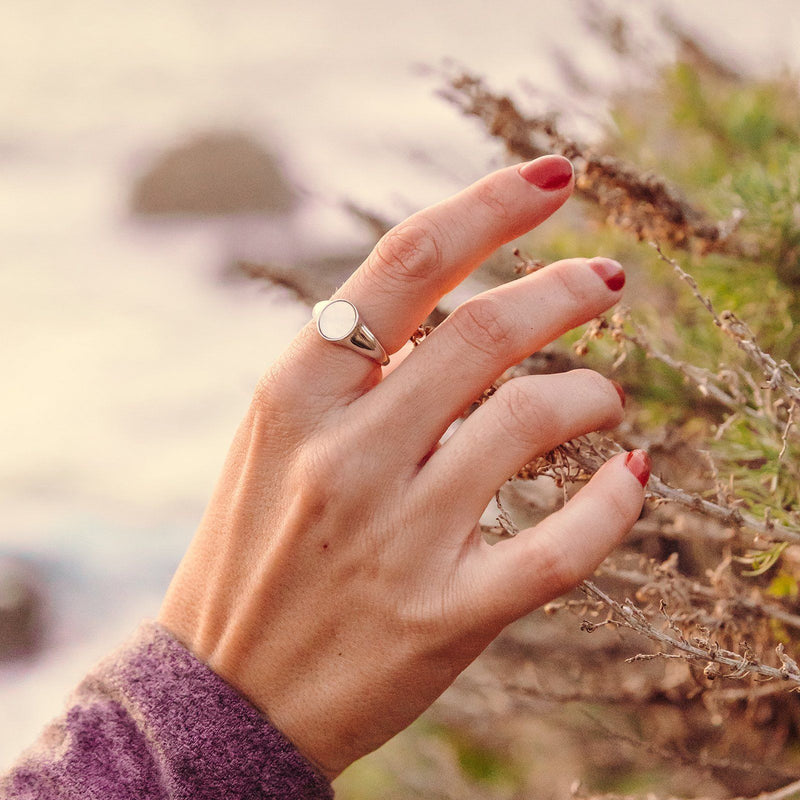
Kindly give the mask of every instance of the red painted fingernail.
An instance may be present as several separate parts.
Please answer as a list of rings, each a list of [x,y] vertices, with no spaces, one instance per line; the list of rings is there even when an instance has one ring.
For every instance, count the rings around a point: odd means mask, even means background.
[[[622,267],[617,261],[607,258],[594,258],[589,261],[589,265],[594,272],[604,281],[610,290],[616,292],[621,290],[625,284],[625,273]]]
[[[637,449],[628,453],[625,459],[625,463],[628,468],[641,484],[644,488],[646,486],[650,476],[651,468],[651,460],[647,452],[641,449]]]
[[[617,392],[620,398],[621,403],[624,409],[626,405],[626,395],[624,390],[622,386],[615,380],[611,379],[610,381]]]
[[[562,156],[554,155],[547,155],[536,159],[523,165],[519,170],[520,175],[535,186],[546,191],[553,191],[565,188],[570,182],[573,176],[573,168],[571,162]]]

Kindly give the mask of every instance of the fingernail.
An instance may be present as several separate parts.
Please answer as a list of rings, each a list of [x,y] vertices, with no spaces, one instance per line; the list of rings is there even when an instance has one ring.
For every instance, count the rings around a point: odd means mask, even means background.
[[[620,398],[623,409],[626,405],[626,395],[624,390],[622,386],[615,380],[611,379],[610,381],[617,392]]]
[[[589,265],[594,272],[604,281],[610,290],[616,292],[621,290],[625,284],[625,273],[622,267],[617,261],[607,258],[594,258],[589,261]]]
[[[651,468],[651,460],[647,452],[641,449],[637,449],[628,453],[625,459],[625,463],[628,468],[641,484],[644,488],[646,486],[650,476]]]
[[[520,167],[519,172],[524,179],[545,191],[553,191],[562,189],[568,185],[573,175],[573,168],[570,160],[558,155],[546,155],[529,162]]]

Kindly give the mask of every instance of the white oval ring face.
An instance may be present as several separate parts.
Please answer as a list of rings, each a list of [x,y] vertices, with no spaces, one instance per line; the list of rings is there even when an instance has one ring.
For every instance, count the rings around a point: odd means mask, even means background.
[[[358,314],[354,305],[347,300],[339,299],[330,302],[321,309],[316,319],[318,331],[323,338],[332,341],[339,341],[345,339],[352,334],[358,324]]]

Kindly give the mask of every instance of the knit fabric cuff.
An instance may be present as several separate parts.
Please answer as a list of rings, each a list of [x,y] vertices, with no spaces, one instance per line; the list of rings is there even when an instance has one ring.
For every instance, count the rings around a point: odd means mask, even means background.
[[[106,679],[119,693],[119,700],[135,720],[158,763],[158,771],[163,777],[169,797],[209,800],[240,798],[292,798],[296,800],[317,800],[334,797],[330,785],[277,729],[272,726],[249,701],[186,649],[162,626],[152,622],[143,624],[131,640],[100,666],[97,677]]]

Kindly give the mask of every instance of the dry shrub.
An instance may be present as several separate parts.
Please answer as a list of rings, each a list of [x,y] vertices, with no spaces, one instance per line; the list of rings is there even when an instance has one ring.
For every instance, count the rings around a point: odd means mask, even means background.
[[[557,227],[550,242],[536,240],[537,258],[513,251],[503,280],[537,269],[561,250],[614,245],[625,251],[630,276],[640,280],[639,303],[594,320],[580,336],[523,362],[501,378],[565,368],[586,360],[616,374],[632,396],[627,421],[611,436],[589,436],[568,443],[528,465],[497,494],[497,521],[484,527],[487,537],[509,536],[557,507],[609,457],[622,449],[647,448],[655,460],[644,513],[626,542],[580,590],[509,628],[430,712],[434,728],[418,734],[417,768],[409,770],[389,754],[382,763],[395,777],[385,796],[495,798],[563,796],[569,786],[574,797],[757,796],[770,800],[800,795],[798,750],[800,723],[800,516],[797,512],[800,440],[797,425],[800,379],[788,360],[799,344],[793,333],[794,299],[784,283],[792,270],[800,221],[781,160],[796,157],[786,142],[799,139],[800,117],[788,119],[784,79],[771,86],[746,81],[671,19],[663,26],[681,47],[679,63],[654,76],[687,103],[677,134],[705,149],[710,137],[731,165],[699,203],[696,186],[691,203],[669,178],[565,134],[556,116],[525,113],[513,98],[493,93],[483,79],[451,69],[442,95],[500,141],[515,161],[557,151],[573,160],[583,209],[573,238]],[[624,21],[586,3],[590,21],[622,58],[636,58]],[[249,273],[295,286],[301,298],[316,300],[313,282],[250,264]],[[765,149],[760,115],[741,123],[745,101],[775,111],[771,150]],[[547,750],[557,740],[560,753],[537,765],[537,748]],[[736,276],[759,276],[759,285],[737,283]],[[435,325],[449,310],[442,307],[429,322]],[[624,152],[626,144],[609,136],[608,142]],[[636,114],[635,98],[621,112]],[[796,88],[791,109],[800,109]]]

